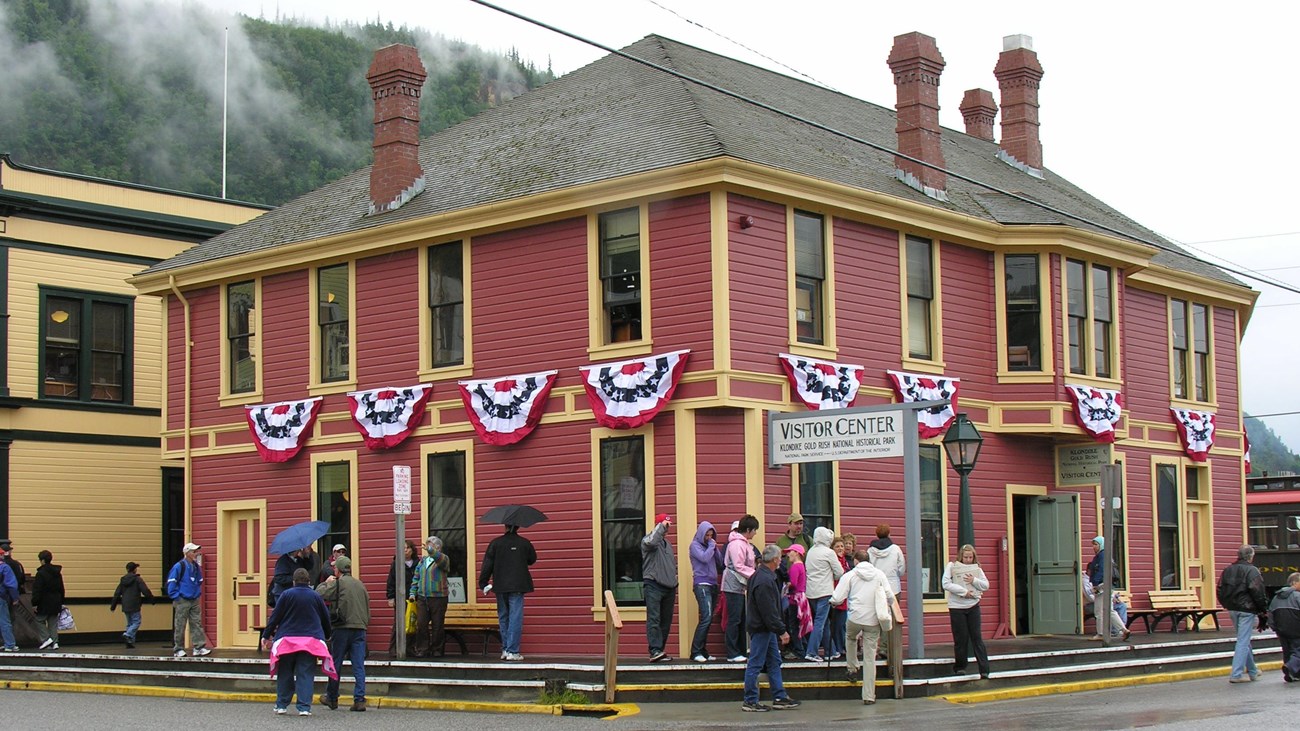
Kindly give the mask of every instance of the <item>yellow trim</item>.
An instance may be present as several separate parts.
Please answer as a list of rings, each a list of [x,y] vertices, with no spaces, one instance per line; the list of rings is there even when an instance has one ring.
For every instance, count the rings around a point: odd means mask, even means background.
[[[316,396],[347,392],[356,388],[357,379],[356,356],[357,337],[356,328],[357,301],[356,292],[356,269],[354,259],[346,262],[337,262],[308,269],[309,291],[309,377],[307,386],[309,395]],[[348,378],[341,381],[322,382],[321,339],[319,316],[319,273],[321,269],[333,268],[342,265],[347,266],[348,326]]]
[[[836,310],[833,221],[835,217],[831,213],[809,207],[786,204],[785,209],[786,219],[787,295],[788,341],[787,346],[791,354],[817,358],[834,358],[838,352],[836,341]],[[798,339],[798,323],[796,314],[797,286],[795,219],[798,212],[817,216],[821,219],[823,254],[825,266],[825,275],[822,281],[822,299],[820,303],[822,314],[822,343],[805,343]]]
[[[725,371],[731,370],[731,307],[730,278],[729,274],[730,252],[727,192],[713,189],[710,193],[711,255],[711,274],[713,311],[712,315],[714,370]]]
[[[472,335],[472,268],[471,264],[472,238],[465,236],[418,247],[416,251],[419,259],[417,269],[418,273],[419,355],[417,378],[423,382],[429,382],[470,377],[473,373]],[[462,245],[462,283],[464,360],[462,364],[434,368],[432,361],[432,340],[430,336],[433,326],[429,304],[429,262],[430,250],[438,246],[454,244],[458,239]]]
[[[1052,383],[1055,376],[1054,349],[1055,340],[1052,327],[1051,306],[1052,283],[1050,273],[1050,253],[1016,249],[997,252],[994,257],[996,348],[998,360],[998,380],[999,384],[1022,383]],[[1006,280],[1005,257],[1009,255],[1032,255],[1037,257],[1039,286],[1040,338],[1040,369],[1011,371],[1007,356],[1008,345]]]
[[[1004,488],[1005,494],[1005,511],[1004,524],[1007,528],[1008,543],[1007,548],[1007,561],[1009,566],[1016,567],[1016,536],[1011,528],[1015,525],[1014,514],[1014,504],[1016,496],[1047,496],[1048,490],[1047,486],[1007,483]],[[1009,606],[1008,624],[1014,636],[1014,629],[1019,626],[1017,605],[1016,601],[1010,601]],[[1005,601],[1006,597],[1015,597],[1018,589],[1014,569],[1007,578],[1008,587],[1007,593],[999,599]]]
[[[648,203],[625,204],[605,207],[587,214],[588,293],[589,359],[596,360],[647,355],[653,351],[651,312],[651,265]],[[640,302],[641,339],[615,343],[607,343],[608,322],[603,300],[603,289],[601,277],[600,217],[606,214],[637,208],[639,214]]]
[[[422,509],[418,522],[420,533],[416,538],[416,544],[423,547],[425,538],[431,534],[432,529],[429,523],[430,502],[429,489],[429,457],[433,455],[462,452],[465,456],[465,495],[466,543],[467,549],[465,587],[467,601],[465,605],[452,605],[474,607],[480,604],[477,588],[479,559],[477,549],[476,522],[475,459],[474,450],[476,441],[470,438],[421,444],[420,450],[420,463],[418,467],[420,478],[420,505]]]
[[[674,412],[674,426],[676,489],[675,539],[678,577],[694,577],[690,559],[690,549],[698,524],[697,502],[698,498],[696,436],[696,414],[694,410],[685,409]],[[694,603],[693,580],[678,581],[677,591],[677,605],[683,608],[680,625],[678,655],[688,658],[699,611],[689,612],[685,608]],[[725,548],[727,536],[721,536],[718,545]]]
[[[760,531],[766,530],[762,525],[766,523],[764,510],[765,500],[765,484],[767,472],[766,461],[766,446],[764,442],[765,414],[761,409],[752,408],[743,410],[745,469],[745,513],[759,517],[760,521]],[[730,528],[729,524],[725,530],[729,536]]]
[[[218,340],[220,344],[220,386],[219,405],[223,407],[259,403],[262,398],[263,381],[262,376],[262,309],[263,298],[261,277],[253,277],[254,294],[253,323],[254,331],[250,339],[250,353],[254,361],[255,371],[255,386],[252,392],[232,394],[230,390],[230,352],[228,334],[228,290],[230,286],[251,280],[244,278],[219,284],[220,304]]]
[[[601,503],[601,441],[609,439],[639,436],[644,438],[643,452],[644,464],[645,533],[649,532],[656,514],[654,469],[655,461],[654,425],[650,423],[636,429],[618,430],[601,427],[593,427],[590,432],[592,489],[592,577],[591,592],[593,620],[603,621],[604,615],[602,562],[603,534]],[[620,606],[620,614],[624,620],[638,617],[638,608],[640,621],[644,621],[644,608],[633,607],[625,609]]]
[[[1217,409],[1217,351],[1215,347],[1214,307],[1207,302],[1197,301],[1185,295],[1176,296],[1166,295],[1166,315],[1168,382],[1171,405],[1179,408],[1195,410]],[[1196,389],[1195,362],[1196,358],[1194,333],[1193,308],[1196,304],[1206,308],[1207,347],[1207,401],[1196,400],[1194,395]],[[1185,310],[1185,333],[1187,348],[1187,358],[1185,363],[1188,395],[1184,397],[1176,397],[1176,385],[1174,377],[1174,366],[1178,359],[1174,347],[1173,310],[1175,301],[1183,302]]]
[[[903,368],[925,372],[941,372],[945,365],[943,355],[942,296],[942,284],[940,251],[942,243],[939,239],[917,233],[912,233],[900,228],[898,234],[898,247],[900,284],[899,288],[901,340],[901,363]],[[931,328],[929,333],[931,354],[929,358],[910,356],[910,338],[907,250],[908,236],[929,242],[931,264],[932,296],[929,303]]]
[[[347,499],[350,511],[349,541],[352,545],[347,546],[349,558],[353,561],[353,575],[358,578],[362,577],[362,558],[360,549],[358,479],[358,454],[356,450],[344,450],[332,452],[315,452],[311,453],[310,500],[310,520],[315,520],[319,514],[318,493],[318,469],[319,465],[344,463],[348,464],[349,486]],[[322,555],[322,561],[327,557]]]
[[[1121,270],[1110,264],[1083,257],[1062,255],[1059,263],[1061,294],[1059,315],[1061,325],[1063,357],[1062,374],[1066,381],[1109,389],[1121,389],[1123,384],[1121,341],[1119,330],[1121,303],[1118,293],[1118,278]],[[1111,377],[1096,376],[1094,329],[1093,266],[1103,266],[1109,269],[1109,283],[1111,302],[1110,340],[1111,344],[1110,363]],[[1086,316],[1084,320],[1083,347],[1082,357],[1085,370],[1081,375],[1071,371],[1069,348],[1069,290],[1067,270],[1070,261],[1080,262],[1084,267],[1084,283]]]

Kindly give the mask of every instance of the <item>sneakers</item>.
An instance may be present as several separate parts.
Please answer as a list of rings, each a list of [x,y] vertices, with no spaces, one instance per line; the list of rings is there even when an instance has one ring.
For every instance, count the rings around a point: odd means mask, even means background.
[[[804,658],[805,661],[815,663],[821,663],[825,662],[821,657],[812,655],[806,655]]]
[[[43,650],[51,648],[55,643],[54,638],[47,638],[43,643],[39,645],[38,650]]]
[[[283,715],[287,714],[287,708],[275,707],[273,712],[277,715]]]
[[[876,701],[874,700],[876,699],[865,699],[862,701],[864,706],[865,705],[874,705]]]
[[[51,645],[50,649],[55,650],[59,650],[60,648],[59,644],[57,642],[52,645]]]
[[[503,650],[502,651],[500,657],[501,660],[508,660],[509,653],[507,651]]]
[[[1228,682],[1233,684],[1246,683],[1252,682],[1252,678],[1245,676],[1239,677],[1230,677]]]
[[[210,649],[206,647],[199,647],[194,650],[193,653],[194,656],[205,656],[211,653]]]
[[[312,712],[309,710],[300,710],[297,715],[301,717],[306,716],[312,716]]]
[[[728,658],[728,662],[735,663],[747,662],[748,658],[744,655],[737,655],[732,657]]]
[[[768,706],[755,702],[744,702],[742,705],[742,710],[748,712],[767,712],[771,710]]]
[[[777,699],[772,703],[772,708],[775,710],[788,710],[797,708],[802,705],[800,702],[786,696],[785,698]]]
[[[367,709],[366,700],[360,700],[353,703],[350,710],[356,712],[365,712]]]
[[[174,651],[173,656],[177,658],[184,657],[187,655],[184,649],[179,649]]]
[[[832,661],[840,659],[842,657],[842,653],[838,652],[834,652],[828,659],[828,661]]]
[[[654,663],[671,661],[672,658],[662,651],[660,651],[653,654],[649,657],[649,662]]]
[[[3,648],[3,652],[15,652],[19,651],[19,647],[15,646],[7,646]]]
[[[520,661],[524,660],[524,655],[517,653],[506,653],[503,659],[509,661]]]
[[[708,662],[709,658],[701,654],[697,654],[692,658],[694,662],[703,663]]]

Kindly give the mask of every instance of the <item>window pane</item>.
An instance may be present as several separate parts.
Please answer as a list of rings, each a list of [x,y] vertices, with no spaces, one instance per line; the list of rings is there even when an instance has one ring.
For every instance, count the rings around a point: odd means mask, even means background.
[[[1258,550],[1280,550],[1280,533],[1277,515],[1248,516],[1248,543]]]
[[[908,237],[906,245],[907,267],[907,289],[909,296],[920,297],[927,299],[933,299],[933,284],[931,244],[930,240]]]
[[[1068,346],[1070,362],[1070,369],[1072,373],[1084,373],[1086,369],[1083,354],[1083,338],[1085,323],[1085,318],[1071,316],[1068,320],[1068,334],[1069,342]]]
[[[1082,262],[1072,260],[1068,260],[1066,266],[1066,278],[1068,313],[1071,316],[1085,318],[1087,314],[1087,298],[1084,281],[1084,266]]]
[[[255,306],[255,291],[253,281],[229,285],[227,289],[227,328],[229,363],[229,386],[231,394],[255,391],[256,386],[255,363],[252,352],[253,329]]]
[[[124,356],[120,354],[96,352],[92,357],[91,385],[92,389],[91,400],[96,401],[119,402],[124,401]]]
[[[603,303],[608,330],[606,336],[610,343],[631,341],[641,339],[640,217],[639,207],[601,215],[599,220],[600,238],[600,267],[602,283]]]
[[[437,367],[461,364],[464,360],[463,304],[456,304],[433,308],[432,315],[433,330],[432,334],[433,352],[433,365]]]
[[[92,302],[92,348],[96,350],[109,351],[117,353],[124,353],[126,340],[126,307],[120,304],[101,302]]]
[[[347,547],[351,555],[355,555],[355,547],[352,542],[350,464],[346,462],[322,463],[317,465],[317,519],[330,523],[329,531],[319,540],[317,550],[322,557],[329,557],[333,546],[340,543]]]
[[[349,376],[349,334],[347,322],[324,325],[321,328],[321,381],[333,381],[346,380]]]
[[[796,264],[796,276],[825,279],[825,256],[824,223],[822,216],[796,210],[794,221]]]
[[[1180,558],[1178,529],[1174,528],[1165,528],[1161,527],[1159,533],[1160,589],[1181,589],[1181,573],[1179,567]]]
[[[799,341],[819,344],[823,342],[822,329],[822,281],[800,277],[796,281],[796,300],[795,313],[797,337]]]
[[[441,305],[463,303],[463,246],[460,241],[436,246],[430,248],[430,278],[429,287],[430,305],[435,307]]]
[[[464,451],[429,455],[427,470],[429,498],[427,519],[431,534],[440,537],[443,542],[443,549],[450,562],[450,576],[463,578],[467,592],[473,590],[473,583],[467,579],[468,559],[466,498],[466,456]]]
[[[833,473],[832,462],[798,463],[799,494],[800,511],[805,520],[804,532],[811,536],[817,527],[826,527],[834,532]]]
[[[1185,495],[1187,500],[1201,500],[1199,486],[1199,482],[1200,470],[1194,467],[1189,467],[1185,469]]]
[[[924,597],[942,596],[941,577],[944,564],[944,538],[942,472],[939,447],[935,445],[921,445],[919,449],[921,509],[922,549],[922,565],[925,578]]]
[[[1195,352],[1200,353],[1209,353],[1208,328],[1208,309],[1205,305],[1199,304],[1193,304],[1192,309],[1193,334],[1194,348]]]
[[[612,591],[619,604],[643,605],[640,542],[645,533],[645,479],[644,436],[601,440],[600,444],[602,585],[603,589]]]
[[[346,264],[318,269],[318,289],[319,307],[318,318],[321,325],[347,321],[350,315],[349,300],[348,266]]]
[[[57,345],[48,345],[45,349],[45,378],[43,395],[60,398],[79,398],[80,361],[79,350]]]
[[[1177,527],[1179,520],[1178,490],[1176,468],[1172,465],[1161,464],[1157,466],[1157,518],[1160,525]]]
[[[1188,398],[1187,379],[1187,351],[1175,350],[1173,357],[1172,365],[1174,386],[1174,396],[1177,398]]]
[[[1111,373],[1111,327],[1108,323],[1098,321],[1094,323],[1094,334],[1095,374],[1099,377],[1109,377]]]
[[[1111,277],[1110,268],[1094,265],[1092,269],[1093,309],[1093,316],[1095,320],[1110,323],[1113,319],[1113,312],[1110,283]]]
[[[228,337],[236,337],[253,334],[252,325],[252,316],[255,306],[254,283],[250,282],[229,285],[227,295],[227,327]]]
[[[927,358],[932,357],[931,343],[930,300],[908,297],[908,347],[910,357]]]
[[[1011,370],[1041,370],[1041,324],[1038,255],[1005,256],[1006,284],[1006,304],[1007,362]]]
[[[1171,314],[1171,331],[1173,346],[1176,349],[1186,350],[1188,346],[1187,331],[1187,319],[1186,315],[1187,303],[1179,300],[1171,300],[1170,306]]]
[[[1195,357],[1195,398],[1200,401],[1209,401],[1208,386],[1209,382],[1208,375],[1208,355],[1199,353]]]

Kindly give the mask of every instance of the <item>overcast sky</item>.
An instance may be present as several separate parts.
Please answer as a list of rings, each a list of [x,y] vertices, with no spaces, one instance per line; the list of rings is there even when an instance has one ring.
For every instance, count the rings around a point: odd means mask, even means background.
[[[998,89],[992,71],[1006,34],[1029,34],[1045,71],[1040,93],[1044,165],[1140,222],[1208,258],[1300,286],[1300,224],[1290,190],[1300,167],[1300,147],[1292,131],[1300,105],[1296,89],[1295,32],[1300,26],[1300,3],[1221,3],[1196,6],[1183,2],[979,2],[882,3],[869,0],[705,0],[498,0],[497,4],[611,48],[622,48],[651,32],[816,82],[870,102],[893,107],[896,95],[886,60],[895,35],[917,30],[935,37],[947,64],[940,81],[941,124],[964,130],[958,106],[966,88]],[[306,22],[377,20],[420,27],[493,50],[518,48],[523,58],[563,74],[605,55],[605,51],[466,0],[359,2],[352,0],[181,0],[264,18],[293,17]],[[1300,316],[1300,294],[1251,281],[1262,294],[1243,342],[1242,386],[1245,410],[1259,414],[1300,411],[1300,390],[1289,387],[1300,353],[1294,324]],[[1300,451],[1300,415],[1266,419],[1294,450]]]

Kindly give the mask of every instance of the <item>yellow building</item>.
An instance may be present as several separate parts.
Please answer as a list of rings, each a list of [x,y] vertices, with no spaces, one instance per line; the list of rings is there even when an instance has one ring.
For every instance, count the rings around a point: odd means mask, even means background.
[[[164,374],[163,298],[137,294],[126,278],[265,211],[265,207],[34,168],[0,155],[0,325],[0,514],[0,535],[11,538],[16,556],[30,576],[39,565],[38,551],[49,550],[63,570],[69,605],[75,613],[79,634],[109,639],[123,631],[122,614],[109,614],[108,603],[127,562],[135,561],[151,589],[161,594],[167,571],[178,556],[186,533],[182,465],[163,460],[160,439]],[[166,601],[144,608],[144,630],[171,627]]]

